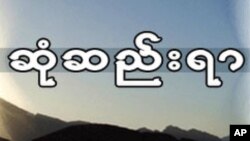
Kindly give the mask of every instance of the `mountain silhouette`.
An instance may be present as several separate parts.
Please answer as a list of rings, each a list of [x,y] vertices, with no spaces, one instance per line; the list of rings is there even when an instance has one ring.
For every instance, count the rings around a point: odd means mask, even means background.
[[[18,107],[0,98],[0,137],[8,139],[11,141],[32,141],[30,140],[39,141],[100,141],[164,141],[222,141],[222,139],[207,133],[199,131],[194,129],[186,131],[174,126],[169,126],[162,132],[155,130],[151,130],[145,127],[141,128],[137,130],[133,130],[121,127],[109,125],[99,124],[95,124],[81,121],[67,122],[54,118],[40,114],[33,114]],[[223,141],[227,141],[228,138],[224,138]],[[0,138],[0,141],[6,141]]]
[[[86,124],[88,125],[73,126],[56,132],[40,138],[38,139],[33,140],[36,141],[180,141],[173,137],[173,136],[161,133],[142,133],[138,131],[128,129],[115,126],[98,124]],[[189,140],[192,141],[194,140]]]
[[[171,134],[172,135],[178,139],[182,138],[186,138],[191,139],[198,141],[221,141],[223,140],[218,137],[205,132],[199,131],[195,129],[188,130],[188,131],[181,129],[177,127],[172,126],[168,126],[167,128],[163,130],[163,133]]]
[[[7,138],[13,141],[29,141],[35,138],[48,134],[52,132],[66,127],[71,125],[83,123],[85,122],[77,122],[67,123],[61,120],[54,118],[49,117],[41,114],[37,114],[35,115],[24,110],[19,108],[16,106],[0,98],[0,126],[1,124],[0,131],[0,136],[6,138]]]

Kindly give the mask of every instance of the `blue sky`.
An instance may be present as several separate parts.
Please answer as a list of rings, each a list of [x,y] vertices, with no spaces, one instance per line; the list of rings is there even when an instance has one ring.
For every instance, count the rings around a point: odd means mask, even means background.
[[[123,48],[129,46],[133,46],[133,39],[136,34],[144,30],[151,30],[163,37],[163,42],[157,46],[165,48],[202,47],[212,48],[217,47],[223,48],[228,47],[241,47],[235,31],[233,13],[230,4],[227,0],[131,0],[124,1],[118,0],[77,0],[73,1],[67,0],[56,0],[52,1],[46,0],[29,0],[25,1],[17,0],[8,1],[0,0],[0,7],[1,11],[0,16],[1,21],[0,26],[0,31],[4,34],[0,35],[1,47],[35,47],[36,40],[41,37],[48,37],[52,42],[53,48],[62,47],[68,48],[73,47],[77,47],[88,48],[92,47],[109,48]],[[223,78],[225,82],[224,87],[219,89],[210,89],[205,87],[204,82],[204,74],[186,73],[180,73],[176,74],[168,73],[160,73],[165,83],[163,87],[158,89],[119,89],[114,86],[113,77],[114,73],[100,73],[96,74],[86,73],[73,74],[69,73],[54,73],[59,83],[57,88],[51,89],[42,89],[37,86],[37,74],[33,73],[25,74],[12,73],[7,75],[6,79],[12,78],[11,84],[4,84],[8,86],[1,88],[3,97],[33,112],[37,112],[59,117],[66,120],[83,120],[97,122],[116,124],[132,128],[138,128],[144,126],[154,129],[162,129],[166,126],[171,124],[179,126],[186,129],[192,128],[196,128],[207,131],[220,136],[228,135],[228,125],[234,117],[231,117],[231,109],[232,91],[235,85],[235,81],[238,75],[226,74],[220,74]],[[5,90],[12,85],[16,85],[16,92]],[[152,72],[152,76],[157,75]]]

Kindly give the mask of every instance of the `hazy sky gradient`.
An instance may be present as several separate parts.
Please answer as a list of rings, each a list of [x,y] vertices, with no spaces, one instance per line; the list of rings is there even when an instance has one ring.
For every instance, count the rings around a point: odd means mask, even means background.
[[[170,48],[173,47],[240,47],[237,37],[234,30],[232,13],[228,0],[139,0],[129,0],[125,1],[117,0],[77,0],[73,1],[67,0],[56,0],[52,1],[46,0],[14,0],[10,1],[0,0],[0,7],[1,11],[0,16],[1,21],[0,26],[0,31],[6,34],[0,35],[1,47],[15,47],[34,46],[37,39],[41,37],[46,37],[52,40],[52,48],[61,47],[69,48],[72,47],[80,47],[84,48],[97,47],[104,48],[109,47],[114,47],[121,48],[129,46],[133,46],[133,39],[136,34],[144,30],[149,30],[154,31],[164,38],[163,42],[158,45],[158,47]],[[144,126],[154,129],[161,129],[170,124],[176,125],[186,129],[193,128],[197,128],[221,136],[228,134],[228,127],[233,117],[231,117],[231,108],[232,94],[238,74],[218,74],[224,79],[224,86],[219,89],[210,89],[205,87],[204,77],[204,73],[199,74],[189,73],[160,73],[165,83],[162,88],[154,89],[119,89],[114,86],[114,73],[81,73],[77,74],[67,73],[57,73],[53,74],[59,83],[57,87],[52,89],[42,89],[37,86],[37,74],[33,73],[24,74],[14,73],[12,74],[0,74],[3,79],[8,82],[1,89],[2,96],[7,99],[32,112],[37,112],[54,116],[67,120],[84,120],[89,121],[115,124],[132,128],[138,128]],[[4,89],[19,89],[14,93],[10,90]],[[152,73],[151,77],[158,74]],[[5,80],[11,77],[11,80]]]

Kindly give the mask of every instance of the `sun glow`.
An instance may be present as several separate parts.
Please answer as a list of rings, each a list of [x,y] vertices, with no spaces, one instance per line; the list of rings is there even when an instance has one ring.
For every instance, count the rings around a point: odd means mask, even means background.
[[[21,92],[18,85],[15,82],[15,81],[10,73],[6,73],[0,72],[0,98],[2,98],[16,105],[21,107],[26,106],[24,102],[23,103],[24,99],[20,94]],[[1,13],[0,16],[1,21],[5,21],[4,23],[0,23],[0,52],[3,48],[7,48],[8,46],[8,41],[10,33],[8,33],[8,27],[7,25],[11,22],[4,18],[3,13]],[[2,65],[6,62],[1,62],[4,60],[0,60],[0,67],[6,67],[6,65]]]
[[[246,73],[242,74],[237,83],[238,86],[235,93],[235,112],[237,116],[236,120],[239,119],[241,119],[241,121],[237,121],[237,123],[242,123],[243,121],[246,125],[246,123],[250,123],[250,116],[249,111],[250,99],[249,92],[250,90],[248,85],[250,80],[250,73]],[[239,39],[242,46],[242,47],[246,48],[250,48],[250,29],[249,27],[250,23],[249,14],[248,14],[250,11],[250,1],[246,1],[233,1],[232,5],[234,6],[235,14],[235,23],[238,34]],[[250,53],[249,50],[248,53]],[[237,117],[240,116],[242,117]]]

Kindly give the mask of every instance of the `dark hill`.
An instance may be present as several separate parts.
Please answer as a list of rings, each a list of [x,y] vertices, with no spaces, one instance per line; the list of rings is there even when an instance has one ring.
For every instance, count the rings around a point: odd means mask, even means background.
[[[0,136],[6,138],[7,138],[13,141],[29,141],[33,139],[56,131],[72,125],[79,124],[77,125],[86,123],[84,122],[66,122],[56,118],[54,118],[40,114],[33,114],[22,109],[0,98]]]
[[[222,141],[219,138],[208,133],[193,129],[188,131],[180,129],[181,128],[171,126],[167,127],[163,132],[151,130],[146,128],[141,128],[136,131],[128,129],[110,125],[92,124],[85,122],[80,121],[70,122],[66,122],[56,118],[54,118],[40,114],[33,114],[18,107],[0,98],[0,137],[6,138],[12,141],[29,141],[38,137],[37,141],[102,141],[165,141]],[[0,138],[0,141],[4,140]]]
[[[87,124],[89,125],[74,126],[67,128],[40,138],[38,139],[33,140],[36,141],[180,141],[170,135],[159,133],[140,133],[140,132],[128,129],[115,126],[96,124]],[[184,141],[192,141],[190,140],[181,140]]]
[[[208,133],[204,132],[194,129],[188,130],[188,131],[181,129],[177,127],[172,126],[168,126],[167,128],[163,130],[163,133],[170,134],[179,139],[181,138],[185,138],[192,139],[198,141],[221,141],[221,139],[216,136],[212,135]]]

